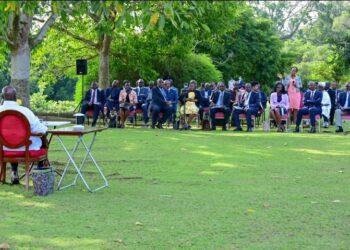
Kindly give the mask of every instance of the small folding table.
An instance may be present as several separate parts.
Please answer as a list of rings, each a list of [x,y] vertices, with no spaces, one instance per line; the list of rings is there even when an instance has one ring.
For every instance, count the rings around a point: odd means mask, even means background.
[[[47,131],[53,136],[57,136],[59,142],[68,157],[68,160],[58,184],[58,190],[62,190],[71,186],[76,185],[78,178],[81,178],[85,186],[89,192],[93,192],[99,190],[103,188],[108,187],[108,182],[101,169],[94,158],[91,153],[92,148],[96,138],[97,133],[102,131],[107,128],[96,128],[92,127],[90,128],[86,128],[81,131],[75,130],[74,127],[66,127]],[[94,189],[90,188],[90,187],[85,178],[82,171],[88,157],[90,158],[94,166],[97,170],[104,183],[103,185]],[[63,186],[62,185],[71,164],[76,172],[76,175],[73,182],[67,185]],[[77,140],[73,148],[72,153],[68,150],[62,138],[62,137],[66,136],[77,137]],[[82,145],[85,150],[85,155],[79,166],[74,159],[74,155],[77,151],[79,145]],[[88,146],[84,140],[84,135],[93,133],[92,140]]]

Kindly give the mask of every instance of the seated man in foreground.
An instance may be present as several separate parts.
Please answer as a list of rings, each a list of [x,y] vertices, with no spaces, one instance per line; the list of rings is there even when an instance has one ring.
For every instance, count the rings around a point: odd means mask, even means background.
[[[157,87],[153,88],[152,91],[152,104],[151,108],[152,114],[152,127],[154,129],[156,125],[158,129],[162,129],[163,127],[162,125],[165,123],[171,114],[171,103],[167,98],[166,89],[164,88],[164,84],[163,79],[158,79],[157,82]],[[160,119],[159,116],[162,111],[163,115]]]
[[[316,131],[316,126],[315,128],[316,120],[316,115],[321,115],[322,111],[321,103],[322,101],[322,92],[316,90],[316,86],[315,82],[311,81],[310,81],[308,85],[309,87],[309,91],[307,91],[304,95],[304,107],[298,111],[297,116],[296,127],[294,132],[300,132],[299,127],[301,123],[302,119],[302,116],[305,115],[309,114],[310,115],[310,119],[311,127],[309,131],[309,133],[315,133]]]
[[[236,131],[242,131],[241,124],[240,126],[239,116],[240,114],[244,114],[246,115],[247,125],[247,131],[250,132],[252,131],[252,115],[257,115],[260,107],[260,102],[259,93],[252,91],[252,87],[254,87],[259,83],[257,82],[253,82],[252,84],[248,83],[245,86],[245,90],[246,90],[243,96],[240,101],[239,105],[235,107],[234,111],[232,116],[233,122],[236,126],[237,127],[233,130]]]
[[[335,111],[336,125],[338,127],[336,131],[338,133],[343,132],[342,121],[342,120],[341,116],[346,114],[349,115],[350,115],[350,83],[347,83],[346,86],[346,92],[343,92],[339,94],[339,98],[337,99],[337,103],[338,107]]]
[[[210,107],[211,127],[212,130],[216,130],[216,126],[215,115],[218,112],[223,112],[224,114],[224,122],[222,128],[224,130],[226,130],[226,126],[229,118],[230,112],[230,100],[231,96],[230,93],[225,91],[225,85],[223,82],[219,82],[218,85],[218,90],[217,90],[212,94],[211,99]]]
[[[13,110],[21,112],[28,120],[32,133],[47,133],[47,127],[40,122],[38,118],[34,114],[32,111],[25,107],[20,106],[16,101],[17,100],[15,88],[11,86],[7,86],[3,88],[2,93],[4,97],[4,103],[0,107],[0,112],[7,110]],[[29,146],[29,150],[40,150],[42,145],[42,141],[40,137],[35,136],[31,136],[30,139],[33,143]],[[11,184],[19,184],[18,170],[18,163],[11,163],[12,170],[11,179]],[[24,151],[24,147],[15,149],[11,149],[11,151]],[[43,162],[39,162],[39,167],[43,165]],[[6,150],[10,150],[5,148]]]
[[[91,89],[86,92],[85,97],[82,104],[82,108],[81,112],[85,115],[87,111],[89,108],[93,110],[93,121],[91,126],[93,127],[95,126],[100,112],[104,103],[104,98],[105,100],[104,94],[102,90],[98,89],[98,83],[94,80],[91,84]]]

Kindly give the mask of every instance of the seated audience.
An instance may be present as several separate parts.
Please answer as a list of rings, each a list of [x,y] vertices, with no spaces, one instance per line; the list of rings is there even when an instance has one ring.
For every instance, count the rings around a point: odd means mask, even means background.
[[[134,90],[136,92],[137,96],[137,101],[138,101],[136,109],[141,109],[143,113],[143,116],[144,126],[147,126],[148,120],[148,103],[147,99],[150,93],[150,88],[144,86],[144,81],[143,79],[139,79],[137,82],[137,86],[138,85]]]
[[[178,97],[178,92],[177,88],[173,86],[173,81],[170,79],[164,81],[164,86],[167,91],[167,95],[168,99],[171,103],[171,114],[169,117],[169,121],[173,124],[174,124],[176,117],[177,108],[179,96]]]
[[[200,93],[197,91],[195,91],[195,86],[193,82],[192,81],[189,85],[188,90],[183,92],[180,97],[179,99],[182,106],[180,110],[180,114],[182,115],[183,121],[183,125],[184,129],[190,129],[191,127],[190,125],[192,121],[198,114],[200,103]]]
[[[350,114],[350,82],[346,84],[346,92],[343,92],[339,94],[338,101],[338,107],[335,111],[336,125],[338,127],[336,131],[337,133],[342,132],[343,132],[342,121],[342,120],[341,116],[343,115]]]
[[[112,83],[112,86],[106,89],[105,96],[106,101],[105,106],[107,106],[108,110],[106,115],[109,116],[110,111],[114,110],[118,111],[119,109],[119,96],[120,92],[122,89],[123,88],[119,87],[119,82],[118,80],[114,80]]]
[[[201,103],[199,112],[200,118],[200,120],[203,120],[203,109],[208,108],[209,108],[210,104],[210,98],[212,94],[213,91],[212,90],[209,83],[205,83],[204,88],[204,89],[200,91],[201,97],[202,102]]]
[[[218,112],[223,112],[224,114],[224,122],[222,128],[223,131],[227,130],[226,126],[229,118],[230,112],[230,93],[225,91],[225,85],[223,82],[219,82],[217,87],[219,88],[215,91],[214,91],[211,97],[210,110],[211,124],[211,128],[212,130],[216,130],[216,125],[215,114]]]
[[[270,97],[270,116],[274,121],[276,124],[278,128],[278,132],[283,132],[285,131],[285,127],[283,124],[282,126],[281,117],[288,113],[289,105],[289,99],[287,94],[286,93],[285,88],[281,81],[277,81],[273,92]]]
[[[6,86],[2,89],[2,93],[4,100],[3,105],[0,106],[0,111],[10,110],[14,110],[18,111],[24,115],[28,120],[30,127],[32,133],[47,133],[47,127],[41,123],[39,119],[34,114],[31,110],[25,107],[19,105],[16,101],[17,100],[15,87],[10,86]],[[29,150],[39,150],[42,146],[42,138],[37,136],[31,136],[30,139],[32,143],[29,146]],[[18,163],[11,163],[12,172],[11,173],[11,184],[19,184],[18,167]],[[24,147],[20,148],[12,149],[3,148],[6,150],[13,151],[25,151]],[[39,162],[37,167],[42,167],[44,162]]]
[[[165,123],[171,114],[171,103],[167,98],[167,96],[166,91],[164,87],[164,83],[162,79],[158,79],[157,82],[157,87],[152,88],[152,104],[151,108],[152,114],[152,126],[150,126],[154,129],[157,125],[157,128],[162,129],[163,127],[162,125]],[[163,115],[160,119],[159,116],[162,111]]]
[[[328,93],[325,89],[326,83],[324,82],[319,82],[318,85],[318,89],[321,93],[322,91],[322,99],[321,103],[322,107],[322,116],[324,121],[323,126],[324,128],[328,128],[329,124],[329,120],[331,108],[331,101]]]
[[[98,84],[96,80],[91,83],[91,89],[86,92],[85,97],[82,104],[82,108],[81,112],[85,115],[87,110],[93,110],[93,118],[92,125],[90,126],[94,127],[96,124],[99,114],[102,109],[104,102],[105,99],[104,92],[98,88]]]
[[[338,89],[337,84],[336,82],[332,82],[330,85],[330,88],[327,89],[327,91],[330,97],[331,103],[330,117],[329,119],[330,125],[334,125],[334,119],[335,111],[337,107],[338,98],[341,91]]]
[[[236,131],[242,131],[241,124],[240,126],[239,116],[240,114],[244,114],[246,115],[247,125],[247,131],[250,132],[252,131],[252,115],[257,115],[260,105],[260,101],[259,94],[256,92],[252,91],[252,87],[256,86],[257,82],[252,82],[252,84],[249,83],[245,84],[245,92],[239,104],[239,106],[236,106],[233,112],[232,118],[233,122],[236,126],[237,127],[233,130]]]
[[[321,105],[322,99],[322,92],[316,90],[316,86],[315,82],[311,81],[310,81],[308,85],[309,87],[309,91],[307,91],[304,95],[304,102],[303,100],[304,107],[298,111],[297,116],[296,127],[294,132],[300,132],[299,126],[300,126],[302,120],[302,116],[305,115],[310,115],[310,119],[311,127],[309,131],[309,133],[315,133],[316,131],[316,126],[315,128],[316,121],[315,119],[316,115],[321,115],[322,111]]]
[[[130,83],[128,80],[124,80],[124,87],[119,96],[119,108],[120,106],[119,113],[120,119],[121,125],[120,123],[121,128],[124,128],[126,119],[129,117],[129,112],[135,110],[137,102],[137,95],[135,91],[131,89]]]

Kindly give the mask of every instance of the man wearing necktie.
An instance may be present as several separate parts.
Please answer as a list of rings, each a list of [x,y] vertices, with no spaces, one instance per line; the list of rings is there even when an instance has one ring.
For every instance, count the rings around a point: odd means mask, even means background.
[[[85,115],[87,110],[93,110],[93,121],[91,126],[94,127],[96,124],[100,111],[102,111],[102,105],[103,107],[105,96],[104,98],[104,93],[102,90],[98,89],[98,85],[97,81],[93,81],[91,84],[91,89],[86,92],[85,97],[82,104],[82,108],[81,112]]]
[[[154,129],[156,125],[159,129],[163,128],[162,126],[167,120],[171,114],[171,103],[167,98],[167,94],[165,89],[164,88],[164,84],[163,79],[158,79],[157,82],[157,87],[153,88],[152,91],[152,104],[151,108],[152,116],[152,128]],[[159,116],[161,112],[163,113],[162,117],[159,117]]]
[[[218,112],[223,112],[224,114],[224,120],[222,128],[223,130],[227,130],[226,127],[229,118],[230,112],[230,93],[225,91],[225,85],[223,82],[219,82],[218,85],[218,90],[213,93],[211,97],[210,107],[211,127],[212,130],[216,130],[216,126],[215,115]]]
[[[321,91],[316,90],[316,86],[315,82],[311,81],[308,83],[309,89],[304,95],[304,107],[298,111],[295,132],[300,132],[299,126],[300,126],[302,120],[302,116],[305,115],[309,114],[310,115],[310,119],[311,127],[309,133],[315,133],[316,131],[316,126],[315,128],[316,120],[316,115],[321,115],[322,111],[322,99],[323,95]]]
[[[236,131],[242,131],[242,128],[240,122],[239,115],[241,114],[245,114],[247,123],[247,132],[252,132],[252,116],[254,115],[256,116],[260,107],[260,96],[258,92],[252,91],[253,86],[255,89],[260,84],[256,81],[251,82],[253,83],[247,83],[245,86],[245,92],[242,99],[240,101],[240,105],[235,107],[232,114],[232,123],[237,127],[233,130]]]
[[[339,94],[337,103],[338,107],[335,111],[336,125],[338,127],[336,131],[337,133],[342,132],[343,132],[342,121],[341,115],[349,115],[350,113],[350,82],[346,84],[346,92],[343,92]]]

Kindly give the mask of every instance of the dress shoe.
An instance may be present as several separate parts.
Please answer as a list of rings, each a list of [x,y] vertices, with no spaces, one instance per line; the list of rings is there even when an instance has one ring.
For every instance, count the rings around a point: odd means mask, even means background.
[[[340,125],[336,131],[334,132],[339,133],[340,133],[344,132],[342,127]]]
[[[300,131],[299,126],[295,127],[295,128],[294,132],[297,133],[301,132]]]
[[[155,129],[155,125],[153,123],[151,126],[152,129]]]
[[[12,172],[11,177],[11,184],[16,185],[20,184],[19,181],[19,177],[17,172]]]
[[[158,129],[163,129],[163,128],[162,124],[158,123],[157,126]]]
[[[315,126],[312,126],[309,131],[309,133],[316,133],[316,129]]]
[[[211,127],[211,130],[216,130],[216,129],[215,125],[214,127]]]
[[[223,126],[222,129],[222,131],[227,131],[227,130],[226,126]]]
[[[240,127],[238,127],[233,130],[234,131],[242,131],[244,130]]]
[[[247,132],[252,132],[252,128],[247,128]]]

